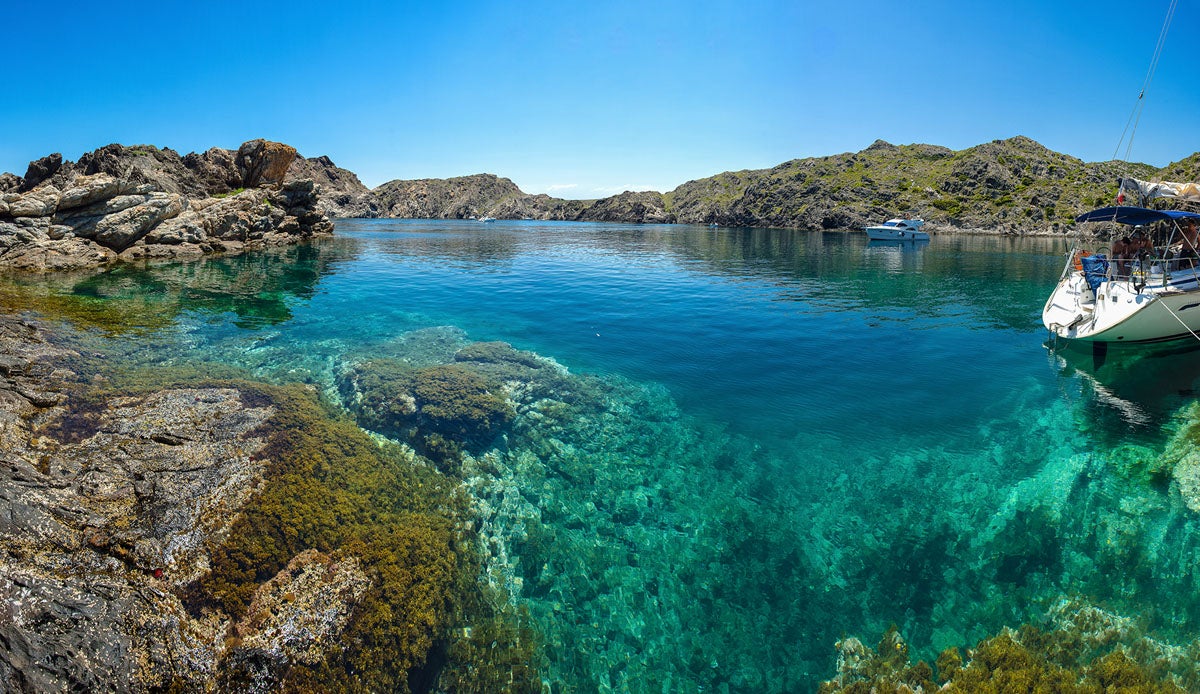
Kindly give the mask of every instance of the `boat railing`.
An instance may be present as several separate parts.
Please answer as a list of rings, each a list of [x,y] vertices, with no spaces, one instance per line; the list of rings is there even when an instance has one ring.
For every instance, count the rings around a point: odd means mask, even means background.
[[[1184,279],[1200,280],[1200,259],[1193,256],[1181,256],[1169,251],[1152,254],[1145,252],[1132,257],[1109,258],[1106,280],[1129,281],[1141,286],[1166,286]]]

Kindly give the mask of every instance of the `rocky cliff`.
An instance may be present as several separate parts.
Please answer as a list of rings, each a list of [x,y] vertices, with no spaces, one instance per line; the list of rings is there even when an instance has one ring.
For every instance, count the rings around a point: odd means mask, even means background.
[[[318,208],[318,189],[311,179],[287,178],[296,157],[295,148],[279,143],[253,139],[234,151],[217,148],[181,156],[173,150],[144,145],[126,147],[115,143],[84,155],[76,162],[65,161],[56,153],[31,163],[23,178],[10,173],[0,176],[0,268],[32,270],[62,270],[87,268],[120,259],[191,257],[287,243],[332,232],[332,224]]]
[[[339,216],[382,216],[412,218],[460,218],[482,217],[654,223],[677,223],[817,229],[856,228],[897,216],[920,216],[935,230],[1042,235],[1062,233],[1080,211],[1113,201],[1119,176],[1189,180],[1200,179],[1200,153],[1161,169],[1142,164],[1118,162],[1090,163],[1052,151],[1023,136],[956,151],[934,145],[893,145],[879,140],[860,152],[793,160],[769,169],[728,172],[686,183],[667,193],[630,191],[600,200],[563,200],[544,195],[526,195],[511,180],[486,174],[449,179],[393,180],[371,191],[357,188],[353,195],[378,199],[378,209],[362,215],[358,203],[341,206],[322,197],[330,213]]]

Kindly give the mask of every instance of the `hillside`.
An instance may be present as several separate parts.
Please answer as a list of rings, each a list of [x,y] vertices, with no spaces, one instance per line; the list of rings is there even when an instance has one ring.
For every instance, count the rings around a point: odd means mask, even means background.
[[[510,179],[484,174],[447,179],[395,180],[368,191],[364,185],[354,193],[323,193],[323,211],[339,216],[380,216],[410,218],[465,218],[482,217],[647,223],[678,223],[818,229],[855,228],[896,216],[920,216],[936,231],[980,231],[1028,235],[1061,233],[1079,211],[1113,201],[1119,176],[1189,180],[1200,179],[1200,152],[1160,170],[1148,165],[1113,162],[1089,163],[1048,149],[1029,138],[1017,136],[958,151],[927,144],[893,145],[879,140],[861,152],[792,160],[769,169],[728,172],[686,183],[669,192],[628,192],[593,202],[524,194]],[[320,181],[319,174],[307,170],[305,177]],[[352,197],[354,204],[339,203]]]

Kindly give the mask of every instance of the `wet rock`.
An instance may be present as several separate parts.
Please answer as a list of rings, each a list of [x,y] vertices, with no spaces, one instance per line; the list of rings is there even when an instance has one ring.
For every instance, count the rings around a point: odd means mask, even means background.
[[[249,403],[232,388],[171,389],[134,397],[109,397],[94,401],[76,401],[79,377],[67,366],[80,356],[51,343],[37,325],[0,315],[0,681],[14,691],[145,691],[154,689],[211,690],[219,659],[226,649],[220,617],[189,615],[181,601],[182,587],[206,570],[208,541],[226,531],[261,478],[264,462],[258,455],[265,443],[253,433],[273,411],[269,403]]]
[[[317,664],[325,657],[328,643],[335,642],[344,630],[354,607],[372,584],[355,558],[337,561],[315,550],[307,550],[294,557],[281,572],[257,588],[246,616],[234,626],[235,644],[222,664],[225,682],[230,685],[239,680],[249,680],[264,688],[270,684],[279,682],[291,663]]]

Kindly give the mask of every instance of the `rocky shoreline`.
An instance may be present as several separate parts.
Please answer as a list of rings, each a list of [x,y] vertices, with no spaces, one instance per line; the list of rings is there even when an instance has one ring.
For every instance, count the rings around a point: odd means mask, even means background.
[[[110,145],[69,163],[56,153],[31,163],[24,177],[7,174],[0,176],[0,268],[40,271],[75,270],[104,265],[117,260],[180,259],[291,243],[332,233],[332,223],[318,208],[320,191],[311,179],[285,178],[296,157],[295,148],[279,143],[253,139],[234,152],[217,148],[183,157],[168,149]]]

